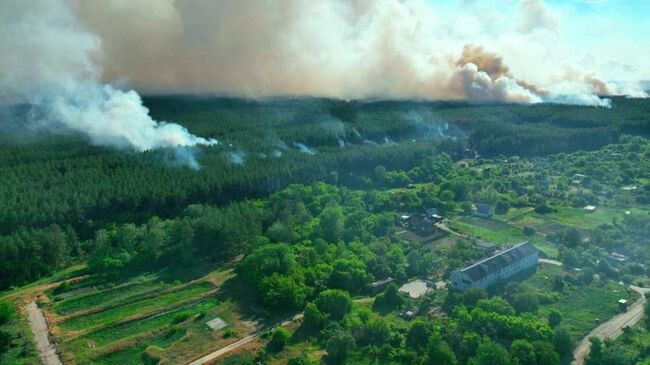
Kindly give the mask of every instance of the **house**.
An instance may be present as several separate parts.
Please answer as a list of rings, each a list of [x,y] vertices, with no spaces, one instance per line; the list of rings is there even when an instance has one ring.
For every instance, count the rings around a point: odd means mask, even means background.
[[[368,285],[368,289],[374,292],[382,289],[395,280],[389,276],[388,278],[376,281]]]
[[[539,252],[533,245],[526,241],[512,247],[499,252],[492,256],[475,263],[462,269],[456,270],[451,273],[450,278],[452,288],[456,290],[464,290],[470,288],[486,288],[507,279],[520,272],[536,267],[539,257]]]
[[[426,217],[432,221],[436,222],[440,222],[443,218],[440,214],[439,210],[435,208],[429,208],[424,210],[424,213]]]
[[[402,225],[403,226],[407,226],[409,223],[411,219],[411,216],[409,215],[403,214],[405,215],[400,215],[398,218],[398,224]]]
[[[629,260],[629,257],[621,253],[619,253],[615,251],[614,251],[610,253],[608,257],[612,260],[623,263]]]
[[[431,234],[435,231],[435,227],[434,223],[430,219],[423,215],[418,215],[420,216],[415,216],[411,217],[410,222],[410,227],[414,230],[420,233],[427,234]]]
[[[592,205],[588,205],[583,208],[585,212],[590,213],[594,213],[596,211],[596,207]]]
[[[475,205],[476,209],[474,213],[476,216],[484,218],[491,218],[494,212],[493,211],[493,207],[488,204],[484,204],[480,203]]]

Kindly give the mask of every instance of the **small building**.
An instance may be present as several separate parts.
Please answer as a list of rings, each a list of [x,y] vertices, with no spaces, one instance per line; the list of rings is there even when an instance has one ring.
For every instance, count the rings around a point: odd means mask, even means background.
[[[368,288],[372,291],[377,291],[382,289],[395,280],[389,276],[388,278],[376,281],[368,285]]]
[[[480,203],[475,205],[476,209],[474,213],[476,216],[484,218],[490,218],[492,217],[494,213],[493,208],[488,204],[484,204]]]
[[[435,225],[430,219],[423,215],[411,217],[410,222],[410,227],[417,232],[423,234],[431,234],[435,232]]]
[[[583,208],[585,212],[590,213],[594,213],[596,211],[596,207],[592,205],[588,205]]]
[[[536,267],[539,259],[539,252],[533,245],[526,241],[505,250],[501,251],[494,255],[461,269],[453,271],[450,276],[451,285],[453,289],[461,291],[470,288],[486,288],[505,280],[520,272]]]
[[[206,321],[207,326],[211,328],[213,331],[217,331],[224,328],[228,326],[228,325],[224,320],[219,317],[217,317],[213,319],[207,322]]]
[[[442,221],[443,217],[440,214],[439,210],[436,208],[429,208],[424,210],[424,213],[427,218],[434,222],[438,222]]]
[[[410,215],[403,214],[398,217],[398,223],[403,226],[407,226],[409,224],[411,217]]]
[[[623,263],[629,260],[629,257],[621,253],[614,251],[610,253],[608,257],[612,260]]]

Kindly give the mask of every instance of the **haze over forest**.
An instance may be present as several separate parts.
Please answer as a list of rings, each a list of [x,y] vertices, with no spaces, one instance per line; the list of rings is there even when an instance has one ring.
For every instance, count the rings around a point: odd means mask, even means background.
[[[300,365],[650,365],[650,2],[641,0],[0,0],[0,365],[139,364]]]

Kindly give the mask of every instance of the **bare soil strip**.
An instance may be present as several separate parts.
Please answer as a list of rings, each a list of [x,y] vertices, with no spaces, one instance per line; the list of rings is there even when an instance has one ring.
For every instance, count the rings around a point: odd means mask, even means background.
[[[47,322],[43,313],[36,303],[32,301],[26,307],[28,314],[29,323],[35,339],[36,344],[42,364],[47,365],[62,365],[62,363],[53,344],[49,340],[49,335]]]

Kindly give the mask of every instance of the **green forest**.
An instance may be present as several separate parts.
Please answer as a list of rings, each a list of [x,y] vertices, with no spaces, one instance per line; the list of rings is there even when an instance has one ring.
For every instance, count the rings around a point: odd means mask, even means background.
[[[244,338],[243,319],[266,324],[258,346],[218,360],[217,364],[344,364],[493,365],[556,365],[569,363],[576,343],[599,321],[616,315],[619,296],[634,302],[640,295],[618,284],[645,286],[648,282],[650,259],[650,102],[638,99],[614,98],[611,109],[546,104],[530,106],[502,105],[471,106],[461,102],[351,101],[312,98],[255,100],[161,95],[144,99],[154,118],[182,124],[195,134],[217,139],[220,144],[183,151],[196,155],[200,169],[181,165],[174,150],[122,151],[93,146],[81,136],[57,131],[45,135],[22,131],[4,135],[0,150],[0,346],[7,363],[33,363],[34,354],[12,300],[26,295],[38,285],[48,299],[40,303],[55,319],[55,334],[67,363],[172,363],[193,359],[187,348],[211,350],[216,342],[192,342],[207,332],[203,317],[219,314],[233,323],[228,329],[206,335],[218,342]],[[419,278],[434,283],[448,281],[450,272],[486,255],[478,244],[486,240],[501,248],[523,241],[533,242],[544,258],[561,262],[563,267],[545,266],[499,288],[458,291],[433,289],[416,299],[401,293],[400,286]],[[622,339],[594,344],[586,365],[643,365],[650,347],[645,325],[627,331]],[[397,217],[431,208],[445,218],[445,234],[427,241],[399,223]],[[493,218],[474,217],[476,204],[494,206]],[[300,314],[298,323],[276,326],[270,324]],[[585,295],[584,314],[570,299]],[[613,252],[628,258],[623,261],[612,260]],[[372,284],[384,280],[391,283],[376,289]],[[135,303],[143,313],[130,316]],[[595,213],[584,213],[585,206],[595,206]],[[119,341],[110,332],[125,333]]]

